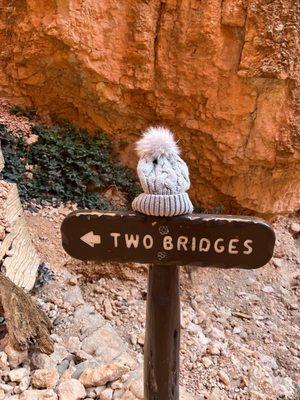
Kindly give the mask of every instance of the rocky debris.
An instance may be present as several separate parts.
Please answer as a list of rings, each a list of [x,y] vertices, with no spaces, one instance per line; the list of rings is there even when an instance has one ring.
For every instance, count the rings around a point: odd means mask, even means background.
[[[79,381],[87,388],[97,386],[102,386],[108,383],[116,380],[126,373],[128,372],[129,368],[119,364],[105,364],[97,367],[85,369],[81,375],[80,374]]]
[[[205,398],[226,399],[245,399],[269,392],[271,399],[276,399],[280,392],[292,399],[297,398],[297,363],[295,355],[299,350],[295,350],[295,338],[299,328],[288,329],[289,321],[294,321],[296,306],[296,293],[300,281],[289,278],[295,276],[300,261],[299,254],[294,238],[290,232],[289,219],[279,218],[275,224],[277,240],[274,259],[266,266],[258,270],[248,271],[226,270],[200,269],[195,272],[195,281],[193,286],[185,280],[183,285],[181,359],[181,382],[197,396],[200,392]],[[141,278],[140,284],[133,283],[124,288],[124,281],[102,278],[84,287],[85,296],[104,316],[105,312],[104,303],[105,298],[109,298],[114,317],[111,322],[127,341],[138,356],[142,356],[146,298],[142,294],[147,282]],[[259,357],[259,353],[266,355],[272,351],[282,366],[276,368],[274,362],[269,359]],[[261,366],[261,376],[256,380],[252,378],[258,371],[251,369],[253,362]],[[276,377],[279,370],[287,379],[280,380]],[[116,393],[125,393],[117,389]]]
[[[195,270],[193,285],[182,268],[181,275],[182,310],[181,351],[181,399],[196,398],[202,400],[246,400],[253,399],[274,400],[281,399],[295,400],[299,399],[299,380],[298,363],[300,347],[296,344],[299,333],[297,322],[299,287],[299,252],[289,218],[279,218],[275,223],[277,241],[274,258],[266,267],[251,271],[223,270],[208,268]],[[10,366],[11,348],[0,352],[0,362],[5,367],[0,376],[0,388],[8,399],[60,399],[58,387],[65,396],[82,396],[86,399],[123,400],[128,399],[143,400],[143,348],[147,281],[143,270],[137,269],[136,279],[129,281],[112,276],[86,281],[80,275],[76,276],[77,285],[71,283],[73,275],[62,267],[55,274],[55,279],[36,294],[36,299],[54,323],[52,338],[54,342],[54,353],[49,356],[39,353],[28,355],[13,353],[14,367]],[[36,371],[55,368],[59,376],[57,384],[49,389],[36,389],[33,384]],[[11,382],[9,372],[19,368],[27,370],[27,375],[18,382]],[[55,226],[60,217],[53,212],[42,218],[54,218],[51,223]],[[103,374],[98,386],[91,386],[99,376]],[[73,394],[71,383],[76,385],[77,393]],[[283,263],[280,267],[274,265],[279,260]],[[37,217],[28,215],[30,221]],[[107,371],[119,371],[110,375]],[[38,236],[42,228],[40,223]],[[112,319],[106,316],[107,311]]]
[[[50,356],[39,352],[35,352],[29,355],[25,352],[18,352],[9,345],[0,354],[0,360],[2,367],[0,377],[0,389],[8,399],[20,398],[26,400],[32,399],[45,400],[68,400],[100,398],[112,400],[115,393],[120,392],[125,392],[125,386],[130,373],[137,368],[137,363],[129,352],[128,345],[118,334],[114,328],[96,311],[94,307],[84,301],[80,288],[70,283],[70,274],[66,272],[50,283],[42,292],[38,292],[37,302],[53,321],[59,319],[51,336],[54,343],[53,352]],[[135,398],[133,393],[126,387],[127,395],[131,398]],[[72,312],[69,307],[73,307]],[[55,309],[56,313],[51,313]]]

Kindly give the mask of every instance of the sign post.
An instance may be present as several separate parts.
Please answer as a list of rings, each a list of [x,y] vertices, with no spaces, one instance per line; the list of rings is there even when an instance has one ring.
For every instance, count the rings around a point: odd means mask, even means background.
[[[144,399],[179,399],[179,358],[180,336],[180,307],[179,284],[179,266],[150,265],[149,270],[147,300],[147,310],[145,340],[144,351]]]
[[[76,211],[66,217],[61,226],[63,247],[70,256],[81,260],[129,262],[150,263],[148,281],[147,314],[144,355],[144,395],[146,400],[179,400],[179,359],[180,325],[179,270],[181,265],[192,265],[200,267],[209,267],[254,269],[265,265],[272,257],[275,240],[275,235],[271,226],[261,219],[253,217],[199,214],[190,214],[172,217],[156,217],[130,212],[104,212],[96,211]]]

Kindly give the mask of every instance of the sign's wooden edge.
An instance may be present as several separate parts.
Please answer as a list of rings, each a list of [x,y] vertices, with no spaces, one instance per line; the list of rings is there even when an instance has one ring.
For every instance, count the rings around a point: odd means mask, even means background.
[[[75,216],[88,215],[98,217],[105,216],[136,217],[136,216],[148,218],[159,219],[163,221],[175,219],[187,219],[193,221],[199,219],[203,221],[217,220],[229,222],[251,222],[257,223],[263,225],[271,230],[274,234],[275,239],[275,234],[273,229],[271,225],[267,222],[259,217],[251,216],[241,216],[222,214],[205,214],[195,213],[169,217],[153,216],[149,216],[144,214],[138,213],[131,211],[100,211],[92,209],[90,210],[80,210],[74,211],[69,214],[65,217],[64,221]]]

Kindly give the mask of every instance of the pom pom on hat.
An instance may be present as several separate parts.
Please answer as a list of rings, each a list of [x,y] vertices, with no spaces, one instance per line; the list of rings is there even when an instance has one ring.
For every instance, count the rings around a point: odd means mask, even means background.
[[[157,159],[163,155],[167,157],[180,154],[180,150],[175,141],[173,135],[171,131],[165,128],[161,127],[151,127],[144,132],[143,136],[136,144],[136,150],[140,158],[144,158]]]

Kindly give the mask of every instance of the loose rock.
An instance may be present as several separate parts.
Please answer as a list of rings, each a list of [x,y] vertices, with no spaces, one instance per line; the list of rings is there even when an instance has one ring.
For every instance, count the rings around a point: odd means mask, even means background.
[[[43,353],[37,352],[36,352],[32,354],[31,361],[33,367],[37,369],[45,369],[54,368],[56,365],[55,361],[47,355]]]
[[[230,381],[230,380],[227,374],[223,371],[219,371],[219,374],[218,374],[220,381],[226,385],[229,385]]]
[[[101,400],[111,400],[113,397],[113,390],[110,388],[108,388],[104,390],[99,394],[98,399]]]
[[[79,381],[74,379],[69,379],[71,380],[66,380],[60,383],[58,387],[58,390],[59,400],[78,400],[83,399],[86,395],[86,391],[84,387]]]
[[[27,390],[21,394],[19,400],[57,400],[58,398],[57,394],[52,390]]]
[[[119,364],[108,364],[104,365],[94,368],[88,368],[80,375],[79,380],[85,387],[89,387],[105,385],[108,381],[109,382],[113,381],[119,378],[128,371],[128,368],[123,365]]]
[[[5,348],[5,350],[4,350],[7,355],[9,364],[11,368],[16,368],[21,364],[28,359],[28,352],[26,351],[21,351],[15,350],[9,343]]]
[[[32,383],[33,387],[41,389],[50,389],[56,386],[57,383],[59,378],[59,375],[56,369],[52,368],[54,369],[41,369],[34,371],[33,375],[32,376]]]
[[[292,224],[291,222],[290,228],[293,233],[299,233],[300,231],[300,224],[295,222],[293,222]]]
[[[28,370],[25,368],[17,368],[19,369],[15,369],[9,372],[8,375],[11,382],[21,382],[21,381],[24,377],[28,375]]]

